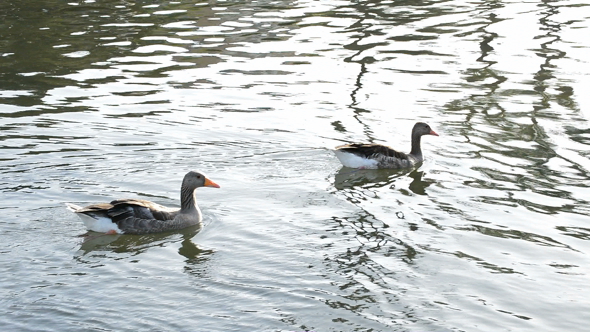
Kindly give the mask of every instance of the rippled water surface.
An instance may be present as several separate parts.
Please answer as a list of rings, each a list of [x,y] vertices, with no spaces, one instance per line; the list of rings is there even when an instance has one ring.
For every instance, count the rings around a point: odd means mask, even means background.
[[[1,192],[0,323],[6,331],[586,331],[590,317],[590,94],[590,6],[583,1],[136,1],[29,1],[0,2],[0,188]],[[198,199],[204,214],[204,226],[173,233],[140,236],[87,234],[79,219],[65,208],[64,203],[87,204],[125,197],[146,199],[177,207],[181,177],[192,168],[205,172],[221,189],[199,188]],[[377,142],[408,152],[411,126],[417,121],[428,122],[441,136],[423,138],[424,163],[411,171],[343,169],[330,149],[344,142]]]

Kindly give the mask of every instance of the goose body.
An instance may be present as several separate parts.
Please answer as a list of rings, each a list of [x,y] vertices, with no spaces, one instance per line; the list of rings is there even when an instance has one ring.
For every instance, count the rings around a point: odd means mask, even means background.
[[[335,154],[342,164],[347,167],[365,169],[399,169],[412,167],[419,162],[423,161],[423,157],[420,144],[422,135],[430,135],[439,136],[425,123],[419,122],[414,125],[412,132],[411,143],[412,145],[411,152],[407,154],[395,150],[390,147],[379,144],[362,144],[356,143],[343,145],[336,147]]]
[[[207,178],[202,173],[191,171],[185,175],[181,188],[181,209],[169,208],[149,201],[137,199],[123,199],[115,200],[109,203],[102,203],[81,207],[70,203],[66,203],[67,208],[76,213],[84,223],[88,230],[111,234],[140,234],[155,233],[176,230],[200,224],[202,219],[201,212],[196,202],[195,195],[196,188],[203,187],[210,187],[219,188],[220,186]]]

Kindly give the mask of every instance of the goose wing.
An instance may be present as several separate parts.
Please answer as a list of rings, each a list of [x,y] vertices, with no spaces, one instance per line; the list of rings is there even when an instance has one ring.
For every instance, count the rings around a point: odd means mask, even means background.
[[[339,146],[335,149],[339,150],[357,155],[364,158],[370,159],[393,158],[403,160],[407,160],[409,159],[407,154],[402,152],[397,151],[387,146],[379,144],[369,144],[353,143]]]
[[[121,221],[129,219],[140,219],[162,221],[172,220],[177,214],[178,209],[171,209],[153,202],[137,199],[120,199],[112,201],[109,205],[112,206],[108,209],[107,214],[115,223],[120,224]]]

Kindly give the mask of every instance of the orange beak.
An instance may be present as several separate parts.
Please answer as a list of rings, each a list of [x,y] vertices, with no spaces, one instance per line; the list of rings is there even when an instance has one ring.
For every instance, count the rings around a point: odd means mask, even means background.
[[[439,136],[437,133],[432,130],[431,130],[430,134],[429,132],[430,135]]]
[[[214,182],[207,178],[205,178],[205,182],[204,185],[205,187],[209,187],[220,188],[220,186]]]

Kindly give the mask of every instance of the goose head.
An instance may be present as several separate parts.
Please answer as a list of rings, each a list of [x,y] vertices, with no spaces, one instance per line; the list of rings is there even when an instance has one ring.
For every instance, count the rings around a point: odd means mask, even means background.
[[[428,124],[421,122],[417,122],[414,126],[412,132],[412,136],[418,136],[429,135],[440,136],[435,132],[434,132]]]
[[[208,178],[202,173],[197,171],[191,171],[186,174],[184,178],[182,183],[182,187],[191,190],[201,187],[207,187],[220,188],[220,186]]]

